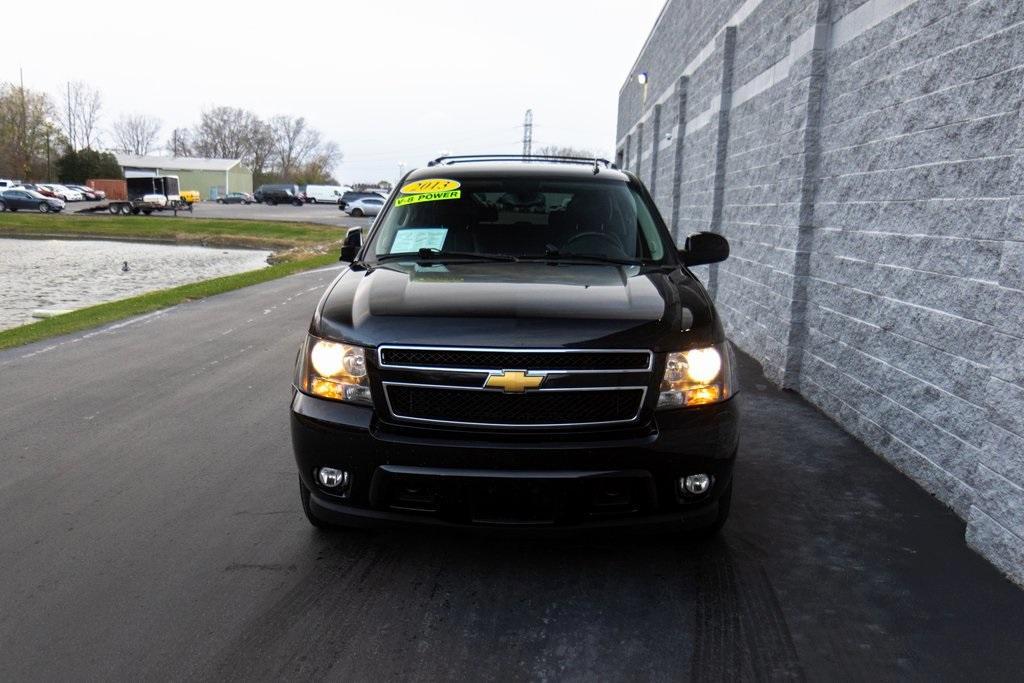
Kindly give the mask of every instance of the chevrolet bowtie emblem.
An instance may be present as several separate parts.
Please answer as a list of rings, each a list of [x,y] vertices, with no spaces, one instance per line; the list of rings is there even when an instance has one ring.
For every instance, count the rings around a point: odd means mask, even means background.
[[[485,388],[501,389],[508,393],[523,393],[528,390],[539,388],[543,383],[545,379],[545,375],[530,375],[526,372],[520,371],[503,371],[499,374],[493,374],[489,375],[485,383]]]

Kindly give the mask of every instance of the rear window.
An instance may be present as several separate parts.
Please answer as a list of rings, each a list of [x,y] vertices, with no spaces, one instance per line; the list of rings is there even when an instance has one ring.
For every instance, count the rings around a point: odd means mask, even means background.
[[[515,179],[453,181],[442,179],[412,182],[401,188],[369,246],[370,253],[378,256],[416,252],[422,248],[444,252],[479,253],[541,258],[551,254],[596,256],[662,262],[669,248],[644,198],[622,181],[585,181]]]

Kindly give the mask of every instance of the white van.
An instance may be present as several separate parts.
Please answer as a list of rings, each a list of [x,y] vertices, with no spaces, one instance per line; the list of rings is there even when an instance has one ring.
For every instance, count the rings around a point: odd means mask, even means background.
[[[13,188],[21,184],[20,182],[12,180],[6,179],[0,179],[0,191]]]
[[[325,185],[307,185],[305,188],[305,195],[307,203],[330,203],[337,204],[343,194],[351,188],[341,186]]]

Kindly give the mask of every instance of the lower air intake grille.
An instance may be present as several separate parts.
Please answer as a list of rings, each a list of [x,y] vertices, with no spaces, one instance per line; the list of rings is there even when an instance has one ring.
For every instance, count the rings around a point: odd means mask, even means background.
[[[540,391],[522,394],[509,394],[501,392],[412,386],[395,384],[386,386],[388,402],[395,417],[439,422],[518,427],[597,424],[632,421],[637,415],[645,392],[635,388],[616,390],[605,389],[589,391]]]

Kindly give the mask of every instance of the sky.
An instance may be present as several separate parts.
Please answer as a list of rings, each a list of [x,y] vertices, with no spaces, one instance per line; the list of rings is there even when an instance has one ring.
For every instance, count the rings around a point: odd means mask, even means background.
[[[162,142],[174,127],[192,127],[203,108],[221,105],[246,108],[265,118],[281,113],[302,117],[340,145],[344,157],[334,176],[344,183],[397,178],[400,164],[412,169],[443,153],[520,153],[524,112],[533,109],[533,146],[570,145],[613,154],[618,93],[665,0],[520,0],[514,3],[473,0],[269,3],[262,0],[247,3],[182,0],[171,3],[97,1],[85,5],[57,0],[47,3],[46,31],[5,31],[0,44],[0,81],[17,82],[22,69],[26,87],[58,95],[67,81],[84,80],[100,90],[103,96],[102,127],[107,128],[120,114],[141,113],[160,118]]]

